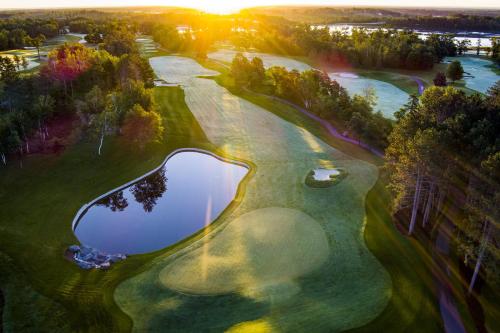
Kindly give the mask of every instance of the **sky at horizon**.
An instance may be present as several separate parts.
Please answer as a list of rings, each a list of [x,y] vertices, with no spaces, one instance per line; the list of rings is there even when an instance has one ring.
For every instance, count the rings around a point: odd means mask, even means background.
[[[412,7],[425,8],[447,7],[458,8],[491,8],[500,9],[500,2],[497,0],[479,0],[471,2],[461,2],[460,4],[455,0],[421,0],[416,3],[414,1],[402,0],[316,0],[312,1],[304,0],[241,0],[237,1],[233,0],[76,0],[72,1],[64,0],[0,0],[0,9],[54,8],[57,7],[67,8],[92,7],[118,7],[135,6],[169,6],[193,8],[215,13],[228,13],[235,12],[243,8],[259,6],[284,5],[317,5],[344,6],[348,5],[359,6]]]

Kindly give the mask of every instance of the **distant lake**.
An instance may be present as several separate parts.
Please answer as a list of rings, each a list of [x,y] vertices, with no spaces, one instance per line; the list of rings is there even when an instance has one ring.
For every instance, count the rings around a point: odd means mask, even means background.
[[[210,154],[194,151],[181,151],[170,157],[162,168],[138,181],[108,195],[95,202],[80,215],[74,227],[74,232],[81,243],[107,253],[137,254],[150,252],[161,249],[176,243],[192,235],[214,221],[231,202],[235,197],[239,184],[248,172],[247,168],[241,165],[227,162]]]
[[[471,42],[471,47],[477,46],[478,39],[480,41],[482,47],[491,47],[491,37],[500,37],[498,34],[475,32],[465,32],[452,33],[456,36],[454,40],[460,41],[468,38]],[[373,24],[366,25],[346,24],[333,24],[328,26],[331,31],[345,31],[350,34],[354,28],[363,28],[369,31],[379,30],[380,26]],[[418,34],[420,38],[425,39],[427,38],[427,36],[433,33],[438,34],[445,34],[451,32],[441,31],[426,31],[415,29],[414,31]],[[325,27],[325,25],[317,25],[316,28],[321,28]],[[402,29],[396,29],[401,31]]]

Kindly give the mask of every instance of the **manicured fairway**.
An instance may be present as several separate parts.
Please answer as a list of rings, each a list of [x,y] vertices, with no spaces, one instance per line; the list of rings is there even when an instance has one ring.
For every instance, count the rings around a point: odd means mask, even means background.
[[[464,79],[466,87],[477,91],[482,93],[486,93],[490,87],[494,85],[500,79],[500,75],[496,73],[490,68],[493,64],[491,61],[484,59],[476,57],[466,56],[461,57],[445,58],[444,62],[448,62],[456,60],[460,61],[466,73]]]
[[[305,330],[314,327],[316,331],[338,331],[364,325],[376,317],[385,307],[391,295],[391,282],[387,273],[366,247],[363,240],[364,198],[377,179],[377,170],[373,165],[352,158],[329,146],[307,131],[283,120],[269,112],[233,95],[213,81],[196,77],[216,73],[205,69],[191,59],[178,57],[151,58],[151,63],[160,79],[183,84],[187,104],[210,141],[222,149],[225,154],[253,162],[255,173],[246,185],[244,195],[236,208],[222,216],[213,231],[171,256],[160,256],[149,269],[120,285],[114,296],[120,307],[133,318],[135,331],[162,331],[166,327],[174,331],[224,330],[248,325],[286,331]],[[337,185],[326,189],[311,189],[304,184],[304,179],[310,169],[321,167],[343,167],[350,175]],[[239,282],[226,283],[212,280],[205,285],[202,273],[197,268],[206,266],[206,278],[222,278],[223,273],[232,274]],[[252,240],[256,225],[263,227],[267,235],[259,241]],[[272,216],[282,209],[291,214],[285,222]],[[268,258],[270,265],[255,261],[257,257]],[[234,244],[238,235],[250,237],[244,241]],[[293,263],[300,254],[306,263]],[[188,294],[176,292],[170,288],[189,292]],[[277,223],[273,226],[264,227],[264,223]],[[296,266],[282,270],[285,264]],[[192,277],[193,271],[202,276]],[[273,292],[254,292],[265,289]],[[293,246],[302,243],[303,248]]]
[[[312,68],[309,65],[303,62],[281,56],[278,56],[270,54],[255,52],[241,52],[245,57],[249,58],[258,57],[262,59],[264,64],[264,67],[267,68],[275,66],[279,66],[284,67],[288,70],[293,70],[304,71]],[[223,62],[230,63],[238,52],[234,50],[222,49],[215,52],[208,53],[208,58]]]
[[[330,78],[337,81],[339,84],[347,89],[351,95],[356,94],[363,96],[368,89],[372,89],[376,94],[377,99],[376,102],[375,111],[380,111],[386,118],[394,118],[394,113],[399,110],[402,106],[408,102],[409,94],[393,85],[386,82],[362,77],[352,73],[339,72],[337,73],[329,73]]]
[[[143,56],[147,57],[150,56],[158,51],[157,45],[156,44],[150,36],[144,35],[136,39],[137,45],[138,43],[139,50]]]
[[[12,59],[16,55],[20,57],[25,57],[28,63],[26,70],[29,70],[39,66],[40,64],[37,55],[37,51],[33,49],[24,50],[18,49],[16,50],[12,50],[0,52],[0,57],[7,57]],[[23,66],[20,70],[24,70]]]
[[[400,109],[408,100],[409,95],[404,91],[391,84],[386,82],[357,75],[353,72],[329,72],[329,76],[338,82],[342,87],[346,88],[350,95],[358,94],[363,96],[368,88],[372,88],[377,96],[375,111],[381,111],[383,115],[389,118],[393,118],[394,113]],[[299,61],[284,57],[262,53],[246,52],[242,52],[247,58],[260,57],[263,61],[265,67],[279,66],[287,68],[289,70],[297,70],[302,71],[312,69],[309,65]],[[208,57],[215,60],[230,63],[238,51],[222,49],[209,54]]]

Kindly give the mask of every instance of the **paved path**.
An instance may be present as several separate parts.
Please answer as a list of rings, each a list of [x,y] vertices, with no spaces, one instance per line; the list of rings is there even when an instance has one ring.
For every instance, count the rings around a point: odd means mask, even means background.
[[[423,92],[424,92],[425,88],[424,82],[418,77],[414,76],[411,76],[412,79],[416,82],[418,86],[418,91],[420,96]]]
[[[435,278],[437,286],[439,290],[439,303],[441,315],[446,333],[465,333],[467,332],[461,319],[460,314],[457,308],[456,301],[451,288],[447,279],[450,275],[449,265],[448,265],[447,260],[449,256],[450,244],[450,235],[452,232],[453,227],[450,221],[446,220],[441,224],[435,244],[435,251],[433,255],[437,270],[441,268],[442,272],[437,272]]]
[[[342,140],[349,143],[357,145],[363,148],[368,150],[377,156],[383,158],[385,153],[367,144],[344,135],[339,132],[337,128],[327,121],[314,114],[303,108],[287,100],[271,95],[264,94],[255,92],[245,88],[249,92],[262,96],[264,96],[283,103],[288,105],[294,108],[307,116],[312,119],[318,122],[334,137]],[[231,68],[223,62],[218,60],[213,59],[211,60],[221,65],[226,68]],[[421,80],[420,81],[423,90],[423,84]],[[420,84],[419,89],[420,91]]]

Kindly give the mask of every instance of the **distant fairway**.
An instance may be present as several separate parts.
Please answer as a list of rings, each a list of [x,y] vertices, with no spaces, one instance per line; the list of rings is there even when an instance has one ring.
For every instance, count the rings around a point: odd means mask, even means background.
[[[347,89],[351,95],[356,94],[363,96],[366,93],[367,89],[373,89],[377,97],[376,105],[374,108],[375,111],[380,111],[385,117],[393,119],[394,117],[394,113],[400,109],[403,105],[407,103],[409,96],[409,94],[393,85],[383,81],[361,77],[351,73],[344,73],[340,72],[338,73],[329,73],[330,78],[337,81],[339,84]]]
[[[372,88],[377,96],[376,106],[374,107],[375,111],[380,111],[386,118],[394,118],[394,113],[400,109],[408,100],[408,93],[389,83],[383,81],[362,77],[353,73],[333,72],[329,74],[330,78],[337,81],[342,87],[346,88],[351,96],[355,94],[364,95],[367,88]],[[246,52],[242,54],[249,58],[260,57],[263,61],[265,67],[280,66],[292,70],[304,71],[310,69],[310,66],[302,62],[289,58],[262,53]],[[229,63],[237,53],[237,51],[231,50],[219,50],[209,54],[208,58]]]
[[[443,60],[446,62],[450,62],[456,60],[460,61],[466,73],[464,79],[466,87],[477,91],[482,93],[486,93],[490,87],[500,80],[500,76],[493,71],[489,66],[493,65],[492,61],[487,60],[476,57],[466,56],[461,57],[448,57]]]
[[[388,274],[365,246],[363,238],[365,196],[377,178],[377,169],[370,164],[352,158],[331,147],[308,132],[234,95],[211,80],[196,77],[216,73],[203,68],[192,59],[179,57],[159,57],[150,59],[157,76],[165,80],[183,85],[187,104],[210,141],[224,150],[228,155],[251,161],[256,165],[256,172],[248,181],[243,198],[236,208],[223,215],[213,230],[185,248],[170,256],[160,256],[149,269],[119,285],[114,296],[118,304],[133,319],[135,331],[187,331],[195,332],[234,329],[290,331],[338,331],[360,326],[374,319],[385,307],[391,295],[391,282]],[[311,189],[304,184],[304,178],[310,170],[321,166],[344,168],[350,176],[337,185],[326,189]]]
[[[312,68],[309,65],[303,62],[281,56],[263,53],[255,52],[241,52],[244,56],[250,59],[256,57],[260,57],[263,61],[265,69],[266,68],[277,66],[285,67],[289,71],[293,70],[304,71]],[[234,56],[240,52],[231,50],[226,49],[222,49],[215,52],[208,53],[208,58],[229,63],[233,60]]]
[[[39,66],[40,66],[40,60],[38,57],[38,51],[33,47],[22,49],[16,49],[4,51],[0,51],[0,57],[7,57],[12,59],[16,55],[20,57],[25,57],[28,64],[27,68],[25,69],[21,66],[20,70],[31,70]],[[78,41],[81,38],[73,34],[68,34],[64,35],[61,35],[47,40],[44,45],[40,47],[40,55],[44,57],[53,49],[65,43]],[[44,60],[42,57],[42,61]]]

